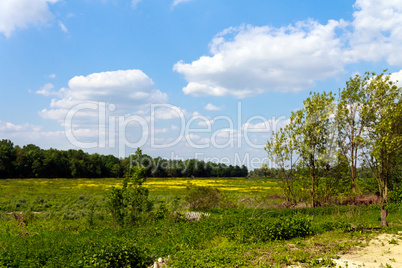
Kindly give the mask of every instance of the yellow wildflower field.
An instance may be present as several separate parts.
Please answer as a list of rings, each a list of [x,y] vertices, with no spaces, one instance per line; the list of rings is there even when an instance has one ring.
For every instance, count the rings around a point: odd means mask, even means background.
[[[44,196],[69,196],[80,195],[103,196],[113,187],[121,187],[123,180],[114,178],[98,179],[90,179],[86,178],[78,179],[10,179],[0,180],[0,199],[6,199],[10,198],[37,195]],[[199,186],[209,186],[217,188],[223,192],[238,195],[245,195],[259,193],[268,195],[273,194],[280,194],[281,190],[276,182],[269,179],[259,178],[148,178],[144,185],[150,190],[150,195],[163,196],[169,196],[174,195],[181,196],[185,195],[186,185],[189,183]]]

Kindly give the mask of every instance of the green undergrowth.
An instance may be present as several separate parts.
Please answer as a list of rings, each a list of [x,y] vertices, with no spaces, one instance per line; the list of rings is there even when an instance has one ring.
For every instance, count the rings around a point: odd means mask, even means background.
[[[187,184],[191,189],[184,189],[181,195],[173,195],[168,191],[149,194],[150,207],[143,216],[120,224],[113,220],[113,215],[108,208],[108,197],[97,188],[84,187],[80,189],[68,188],[69,182],[78,185],[83,184],[78,180],[55,181],[56,190],[46,184],[45,190],[29,181],[11,182],[16,185],[26,183],[30,187],[13,195],[14,187],[2,188],[1,192],[6,195],[0,197],[0,267],[147,267],[161,257],[166,258],[170,256],[168,263],[170,267],[284,267],[294,265],[309,267],[323,267],[332,265],[331,259],[356,247],[365,246],[380,225],[380,207],[376,205],[320,207],[316,208],[280,209],[275,206],[267,206],[272,201],[265,195],[241,196],[241,200],[248,200],[247,206],[237,200],[239,196],[225,191]],[[398,202],[389,206],[388,222],[391,226],[380,231],[393,232],[402,231],[402,209]],[[208,215],[199,220],[189,221],[184,216],[187,210],[204,212]],[[133,209],[132,205],[125,204],[124,209]],[[112,185],[115,180],[105,181]]]
[[[319,267],[332,264],[330,259],[340,253],[347,252],[355,246],[363,246],[372,233],[368,228],[379,226],[378,206],[361,207],[344,207],[270,210],[238,209],[216,209],[207,211],[212,216],[196,221],[190,222],[167,215],[162,219],[135,226],[116,227],[111,222],[110,215],[105,214],[103,218],[97,217],[93,218],[88,214],[78,219],[61,219],[57,214],[49,215],[25,213],[26,222],[22,225],[14,216],[2,213],[0,217],[0,267],[145,267],[160,257],[172,256],[168,264],[174,267],[279,267],[298,263],[308,267]],[[402,213],[398,207],[390,210],[390,222],[399,219]],[[386,229],[391,232],[402,229],[399,225],[395,224]],[[367,229],[355,228],[351,226],[363,227]]]

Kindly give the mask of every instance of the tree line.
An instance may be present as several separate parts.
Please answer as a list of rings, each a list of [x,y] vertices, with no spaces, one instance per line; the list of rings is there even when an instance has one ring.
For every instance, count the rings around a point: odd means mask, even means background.
[[[312,207],[325,203],[334,195],[341,191],[356,194],[359,190],[356,183],[359,175],[359,170],[369,170],[370,175],[376,180],[379,194],[382,200],[381,211],[382,225],[386,226],[388,195],[390,186],[395,185],[401,181],[402,137],[402,89],[387,75],[366,72],[363,76],[357,75],[349,79],[346,83],[346,88],[340,89],[337,95],[331,92],[313,93],[304,101],[303,108],[292,113],[289,124],[285,127],[273,132],[265,148],[275,168],[285,195],[289,202],[294,203],[300,200],[309,201]]]
[[[120,159],[112,155],[91,154],[87,153],[82,150],[72,150],[42,149],[35,145],[29,144],[22,147],[15,145],[10,140],[4,139],[0,141],[0,178],[93,178],[122,177],[129,169],[130,165],[138,163],[145,167],[146,177],[245,177],[248,173],[248,169],[244,165],[241,167],[237,165],[233,166],[220,163],[206,162],[195,159],[181,160],[168,160],[160,157],[154,158],[143,153],[139,159],[136,154],[129,157]]]

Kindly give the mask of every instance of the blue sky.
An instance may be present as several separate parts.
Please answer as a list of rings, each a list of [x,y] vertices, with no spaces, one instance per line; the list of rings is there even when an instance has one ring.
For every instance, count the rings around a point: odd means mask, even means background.
[[[258,0],[244,1],[222,0],[42,0],[1,0],[0,8],[0,138],[6,138],[21,146],[32,143],[44,148],[73,149],[81,148],[89,152],[127,156],[140,146],[144,152],[153,156],[203,159],[258,167],[266,155],[263,148],[272,130],[285,125],[292,111],[301,108],[310,91],[338,91],[353,74],[388,69],[395,79],[402,78],[402,1],[363,0],[351,1],[306,1],[284,0],[280,1]]]

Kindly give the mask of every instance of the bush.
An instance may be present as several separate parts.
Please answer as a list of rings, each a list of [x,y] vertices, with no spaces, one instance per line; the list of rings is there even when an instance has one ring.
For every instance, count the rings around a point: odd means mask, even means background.
[[[242,226],[243,230],[242,238],[243,242],[262,242],[278,240],[286,240],[297,237],[303,237],[307,236],[311,234],[311,225],[310,220],[304,217],[300,216],[296,216],[292,217],[283,217],[275,219],[271,218],[263,218],[249,219],[247,223]]]
[[[205,210],[221,207],[227,207],[232,205],[228,202],[223,194],[219,190],[219,189],[207,186],[198,186],[188,183],[186,187],[186,193],[185,200],[188,205],[190,209]]]
[[[145,220],[151,210],[153,205],[149,198],[149,190],[141,185],[146,181],[145,168],[136,166],[133,166],[130,171],[126,175],[126,177],[123,181],[122,189],[113,187],[112,188],[109,194],[109,199],[107,205],[108,208],[112,214],[114,222],[121,226],[125,225],[127,223],[138,225],[140,222]]]
[[[71,235],[55,234],[48,236],[34,236],[18,237],[7,243],[4,247],[0,247],[0,267],[146,267],[153,262],[150,256],[149,251],[138,246],[134,241],[121,238],[111,238],[99,237],[99,234],[91,233],[92,234]]]
[[[85,267],[91,266],[96,267],[147,267],[152,261],[152,260],[147,251],[138,247],[137,245],[127,240],[115,238],[107,242],[95,243],[90,246],[86,252],[84,252],[84,256],[83,261],[78,263]]]

